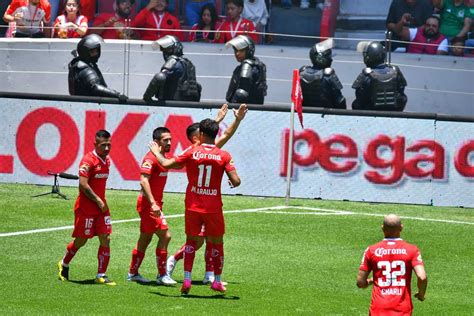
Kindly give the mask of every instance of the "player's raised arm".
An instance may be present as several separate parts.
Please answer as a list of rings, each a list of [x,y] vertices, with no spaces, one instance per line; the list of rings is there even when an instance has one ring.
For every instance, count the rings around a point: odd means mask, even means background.
[[[153,141],[148,144],[148,146],[150,150],[154,155],[157,159],[161,166],[162,165],[164,168],[169,169],[178,168],[178,169],[182,167],[179,163],[176,162],[175,158],[168,158],[164,157],[161,153],[161,146],[155,142]]]
[[[222,122],[224,119],[228,111],[228,104],[226,103],[225,102],[219,110],[216,116],[215,121],[218,123]]]
[[[417,277],[417,282],[418,292],[414,295],[418,300],[423,301],[424,301],[427,287],[427,278],[424,266],[422,265],[418,265],[413,268]]]
[[[241,121],[244,119],[248,109],[246,104],[241,104],[237,110],[233,108],[233,114],[234,112],[235,119],[227,128],[221,136],[217,139],[215,143],[217,147],[222,148],[227,142],[234,134],[238,127]]]
[[[370,273],[369,271],[359,270],[359,272],[357,276],[357,281],[356,283],[358,288],[366,288],[372,284],[373,283],[372,278],[368,278],[368,277]]]
[[[99,208],[100,208],[102,212],[106,212],[108,209],[108,205],[93,191],[88,182],[89,178],[88,177],[80,176],[79,179],[79,187],[80,191],[84,193],[89,199],[96,203]]]

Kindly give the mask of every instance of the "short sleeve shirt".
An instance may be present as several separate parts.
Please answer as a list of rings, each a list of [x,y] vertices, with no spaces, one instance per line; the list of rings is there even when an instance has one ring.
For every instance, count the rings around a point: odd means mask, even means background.
[[[40,27],[42,22],[46,24],[50,23],[51,13],[51,8],[49,2],[42,0],[39,2],[37,6],[29,5],[27,0],[13,0],[11,4],[8,7],[5,13],[9,15],[14,15],[18,13],[22,13],[23,17],[20,21],[17,22],[17,27],[16,31],[23,34],[28,34],[28,35],[37,33],[41,31]]]
[[[471,10],[463,2],[460,6],[455,6],[452,0],[444,0],[442,9],[441,14],[441,19],[440,32],[444,35],[449,38],[455,37],[461,30],[464,26],[464,18],[472,18]]]
[[[196,147],[190,147],[176,158],[176,162],[182,165],[186,165],[186,170],[188,181],[185,200],[186,210],[204,213],[213,213],[222,212],[221,186],[224,172],[230,172],[235,170],[231,155],[227,152],[222,150],[211,144],[203,144]]]
[[[422,260],[420,252],[417,247],[406,242],[400,239],[384,239],[383,241],[368,247],[365,252],[359,269],[363,271],[373,272],[373,276],[374,284],[372,292],[372,297],[370,309],[371,315],[385,315],[390,311],[397,311],[405,313],[410,313],[413,308],[411,297],[411,278],[413,267],[424,264]]]
[[[106,182],[109,175],[110,161],[108,157],[105,160],[98,156],[95,151],[93,151],[86,154],[82,159],[79,166],[79,176],[88,178],[88,183],[94,193],[106,202],[105,197]],[[79,191],[79,197],[76,199],[75,210],[79,209],[87,214],[100,212],[100,210],[96,203],[90,199],[81,191]]]
[[[150,186],[152,194],[156,202],[161,206],[163,197],[164,188],[166,184],[168,173],[167,169],[163,168],[158,162],[155,156],[150,152],[148,152],[143,159],[140,169],[140,174],[145,174],[150,176],[149,181]],[[146,199],[141,200],[146,202]]]

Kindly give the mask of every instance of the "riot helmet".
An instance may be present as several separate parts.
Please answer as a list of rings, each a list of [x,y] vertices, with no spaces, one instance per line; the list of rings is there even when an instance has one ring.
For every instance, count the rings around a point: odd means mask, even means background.
[[[182,56],[183,54],[183,46],[182,44],[177,37],[171,35],[167,35],[157,40],[152,43],[152,50],[156,50],[160,49],[163,53],[163,58],[164,56],[165,61],[169,59],[170,56],[174,55],[178,57]]]
[[[381,64],[385,62],[386,55],[386,51],[384,46],[379,42],[377,42],[373,41],[373,42],[368,43],[365,47],[363,51],[363,60],[367,67],[374,67]]]
[[[80,40],[77,46],[77,52],[80,58],[81,59],[87,62],[97,63],[100,57],[101,53],[101,44],[104,42],[102,37],[96,34],[91,34],[86,36]]]
[[[312,63],[316,68],[322,69],[330,67],[332,63],[332,49],[334,45],[334,39],[330,38],[322,42],[316,44],[310,49],[309,56]]]
[[[228,48],[231,46],[237,51],[246,49],[245,58],[245,59],[252,58],[254,57],[255,49],[255,45],[253,41],[250,37],[243,35],[239,35],[226,43],[224,47]]]

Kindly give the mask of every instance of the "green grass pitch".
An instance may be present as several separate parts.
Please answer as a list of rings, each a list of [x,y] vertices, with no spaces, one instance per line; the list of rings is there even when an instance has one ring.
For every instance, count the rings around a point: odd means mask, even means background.
[[[0,184],[0,191],[0,286],[1,292],[0,313],[4,315],[49,314],[98,314],[145,315],[150,314],[279,315],[283,314],[330,315],[367,315],[372,290],[357,289],[355,280],[364,248],[383,239],[380,227],[384,214],[393,213],[401,215],[405,227],[402,237],[420,248],[425,262],[429,283],[425,302],[414,301],[414,315],[468,315],[474,312],[474,249],[472,240],[474,235],[474,209],[402,205],[341,202],[293,199],[289,208],[276,208],[284,204],[284,199],[231,196],[224,197],[224,211],[250,210],[246,212],[226,212],[225,261],[223,279],[228,282],[226,296],[217,295],[199,282],[204,275],[202,249],[197,254],[193,274],[194,283],[189,297],[180,297],[179,286],[169,287],[131,283],[125,280],[132,252],[139,234],[139,221],[115,222],[113,229],[108,276],[119,284],[115,287],[91,284],[97,269],[97,239],[91,240],[76,256],[70,266],[70,282],[61,282],[56,279],[56,264],[63,255],[72,230],[68,228],[52,231],[15,235],[8,235],[14,232],[69,226],[73,224],[73,205],[78,188],[61,188],[71,199],[66,201],[52,196],[31,198],[32,195],[48,191],[50,187],[26,185]],[[168,220],[173,237],[169,249],[171,255],[184,242],[183,195],[167,193],[165,197],[164,213],[168,215],[177,215]],[[107,195],[113,221],[137,219],[135,208],[137,192],[108,190]],[[145,277],[156,279],[154,251],[157,242],[154,238],[140,270]],[[175,270],[174,278],[179,282],[183,280],[182,261]],[[416,289],[414,281],[411,288]]]

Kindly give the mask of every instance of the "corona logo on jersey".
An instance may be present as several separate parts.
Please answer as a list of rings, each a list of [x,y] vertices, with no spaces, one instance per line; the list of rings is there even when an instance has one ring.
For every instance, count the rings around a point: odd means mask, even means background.
[[[198,160],[203,159],[207,159],[221,161],[222,159],[220,155],[211,154],[205,153],[199,152],[201,151],[197,151],[193,153],[193,159]]]
[[[101,178],[106,179],[107,179],[109,175],[108,173],[100,173],[102,174],[97,174],[93,177],[97,179],[103,179]]]
[[[402,248],[398,249],[393,249],[377,248],[374,253],[376,255],[374,256],[381,257],[387,255],[396,255],[400,254],[407,255],[407,253],[406,249]]]

